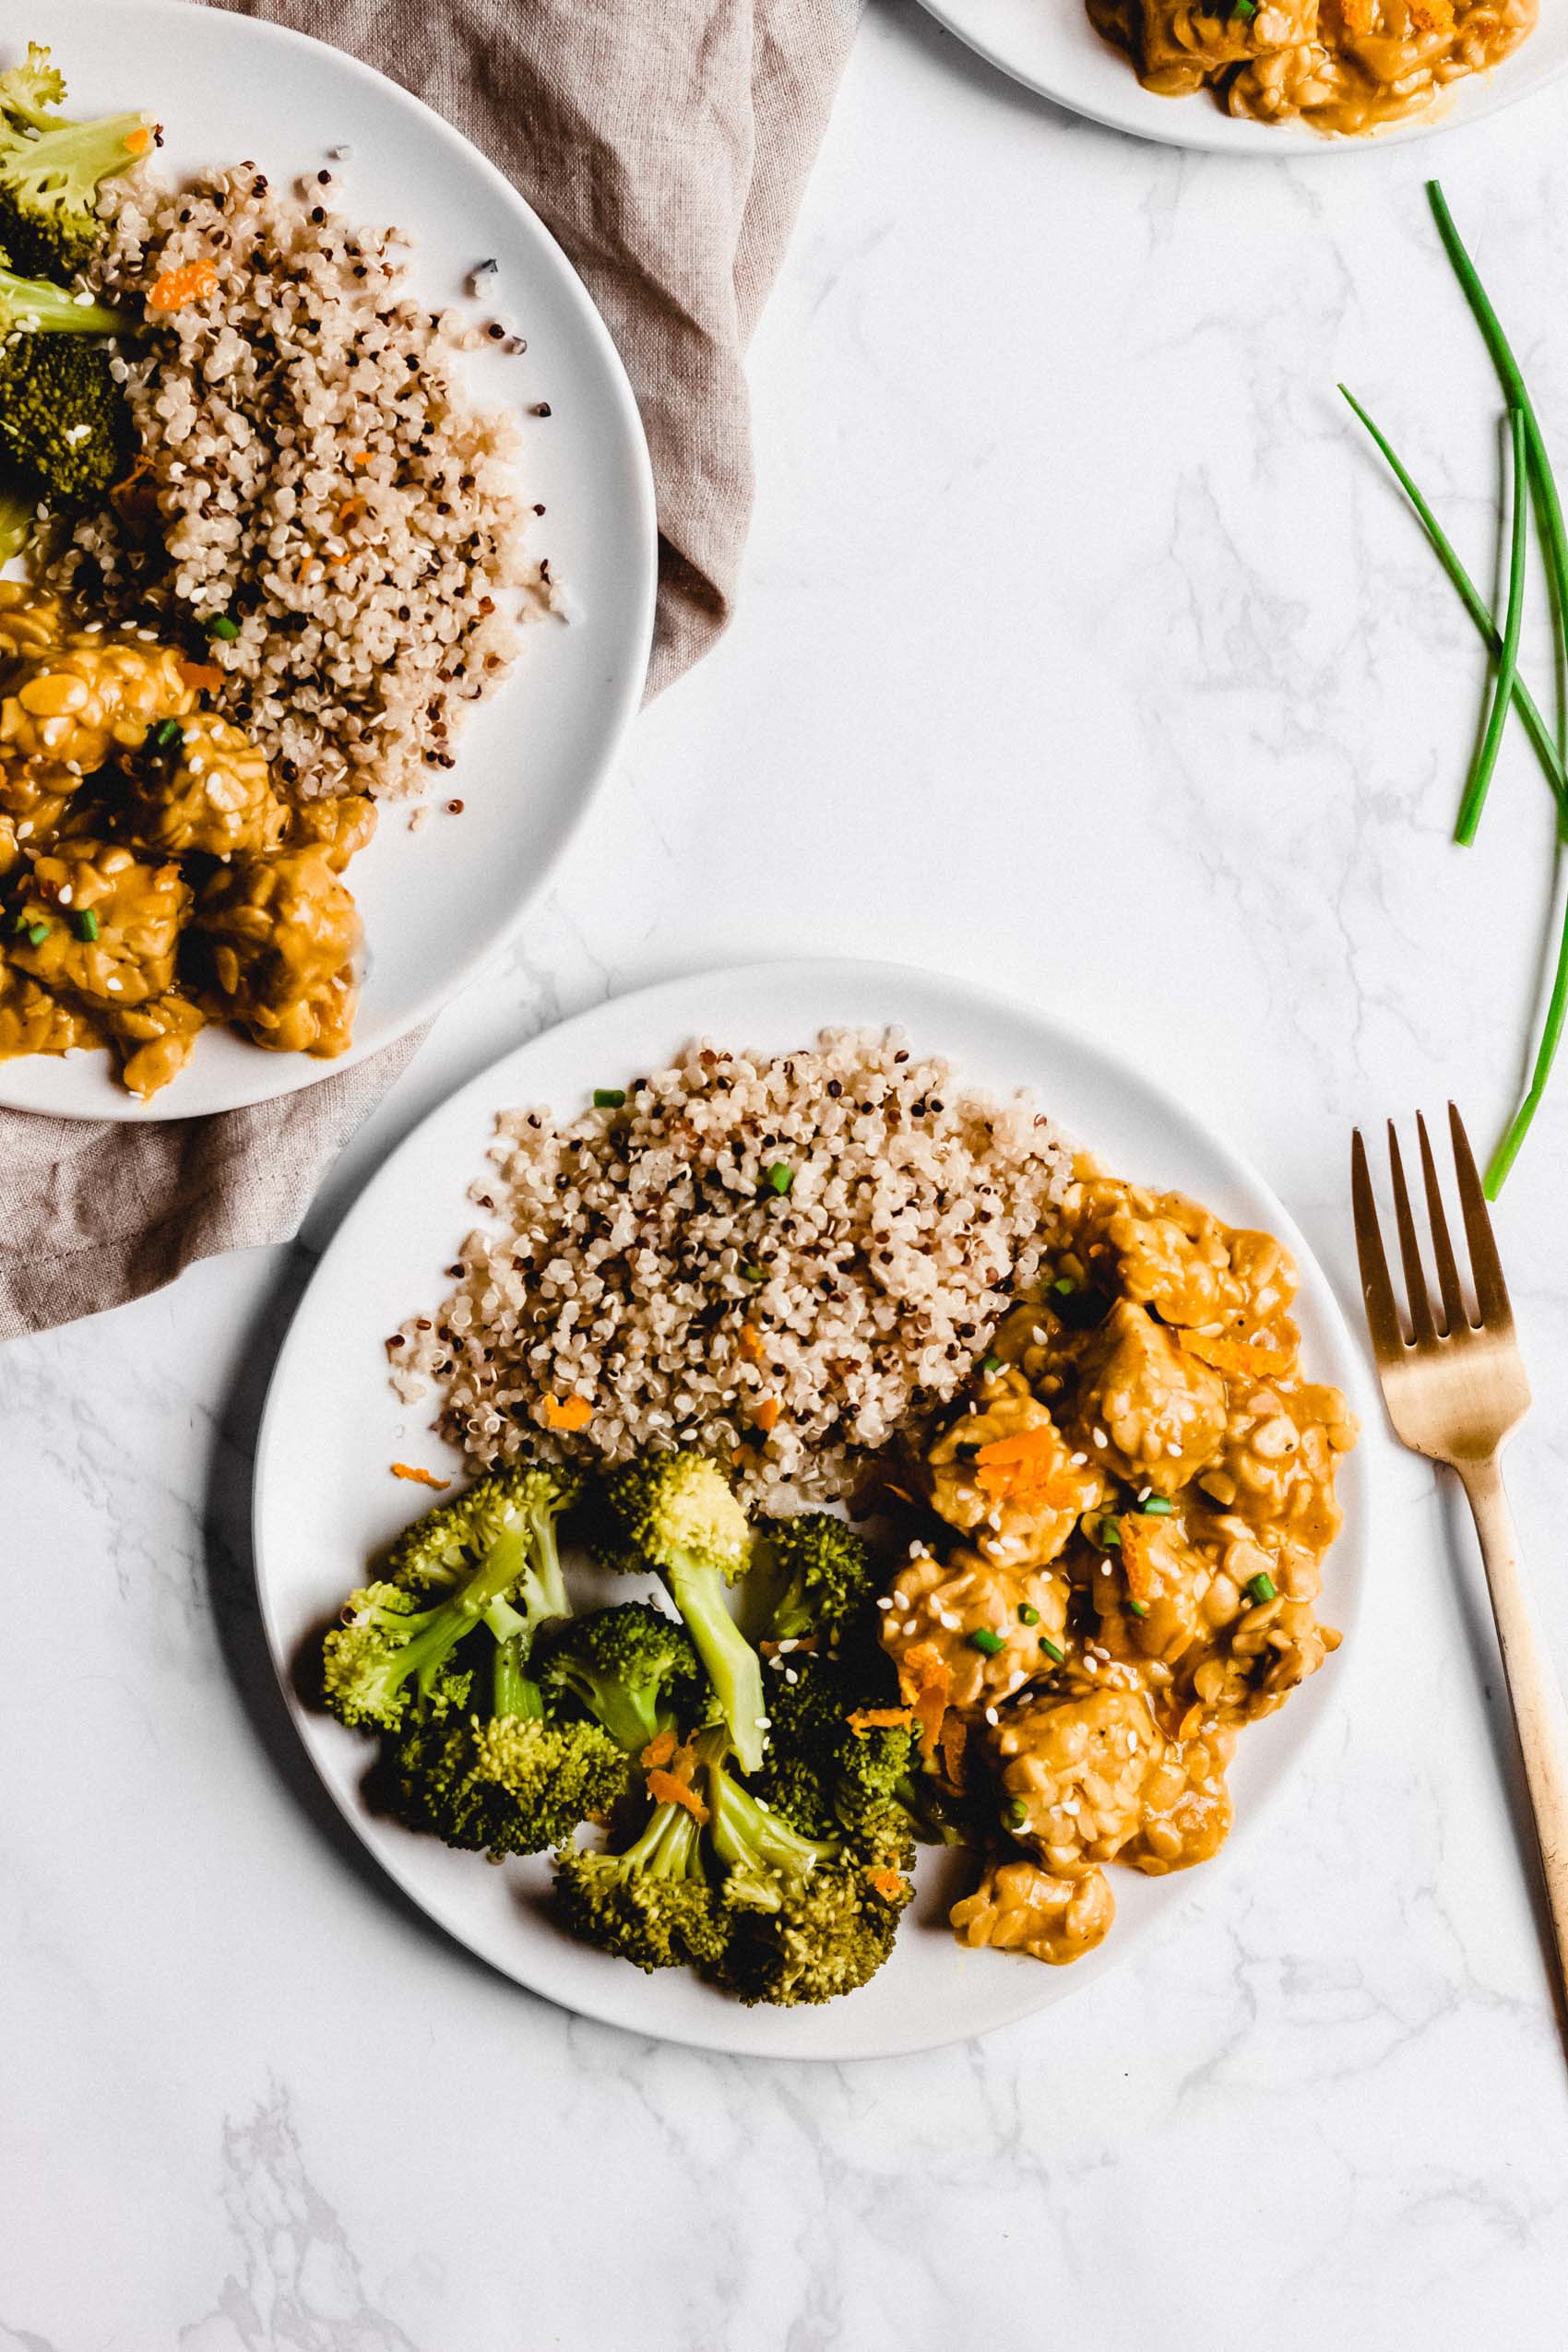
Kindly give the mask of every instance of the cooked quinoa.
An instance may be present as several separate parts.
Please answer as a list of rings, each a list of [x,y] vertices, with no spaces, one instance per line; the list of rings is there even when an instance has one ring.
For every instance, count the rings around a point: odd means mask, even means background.
[[[695,1044],[671,1066],[629,1081],[624,1098],[560,1123],[545,1107],[504,1113],[490,1156],[495,1166],[470,1193],[489,1220],[465,1242],[457,1283],[434,1316],[410,1318],[387,1343],[397,1392],[410,1402],[439,1389],[438,1428],[484,1468],[523,1455],[559,1460],[623,1459],[649,1443],[706,1445],[731,1462],[747,1494],[765,1502],[785,1487],[807,1501],[837,1498],[907,1419],[951,1396],[965,1382],[1012,1295],[1038,1274],[1050,1215],[1070,1180],[1071,1158],[1053,1126],[1027,1095],[1003,1104],[960,1086],[945,1061],[914,1057],[897,1031],[824,1031],[814,1050],[773,1057]]]
[[[178,629],[220,676],[213,701],[263,749],[294,799],[353,790],[388,796],[416,789],[453,764],[452,742],[466,707],[498,685],[516,653],[518,588],[547,603],[552,589],[525,556],[516,424],[474,408],[460,381],[460,355],[480,331],[420,306],[406,288],[406,255],[398,231],[353,229],[338,210],[334,175],[323,171],[292,195],[248,163],[171,193],[143,172],[116,184],[111,234],[92,275],[104,295],[146,321],[117,359],[140,445],[135,474],[110,505],[64,528],[42,567],[44,579],[100,619]]]

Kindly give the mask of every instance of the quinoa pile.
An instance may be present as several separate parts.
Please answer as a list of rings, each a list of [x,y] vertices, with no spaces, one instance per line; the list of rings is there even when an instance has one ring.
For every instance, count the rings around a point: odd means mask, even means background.
[[[568,1123],[541,1107],[503,1114],[490,1156],[496,1169],[470,1189],[490,1221],[464,1244],[456,1287],[435,1315],[410,1319],[387,1343],[395,1388],[409,1402],[440,1390],[436,1426],[482,1468],[523,1455],[553,1460],[624,1459],[647,1444],[702,1444],[727,1459],[750,1500],[838,1498],[905,1420],[953,1396],[1016,1291],[1036,1277],[1047,1237],[1042,1229],[1071,1178],[1070,1153],[1028,1096],[1002,1104],[960,1087],[946,1062],[914,1058],[897,1031],[823,1031],[814,1049],[783,1056],[722,1052],[707,1041]]]
[[[141,445],[134,474],[106,506],[58,529],[42,579],[103,621],[172,629],[219,673],[212,698],[262,748],[296,800],[351,790],[392,796],[419,787],[453,763],[451,742],[466,707],[498,685],[517,650],[517,588],[531,588],[534,606],[551,601],[549,580],[525,560],[515,423],[472,408],[459,382],[460,351],[483,339],[478,330],[411,299],[398,231],[353,229],[335,208],[335,175],[323,170],[293,196],[248,163],[170,192],[141,172],[115,184],[110,237],[91,273],[102,294],[146,322],[116,360]]]

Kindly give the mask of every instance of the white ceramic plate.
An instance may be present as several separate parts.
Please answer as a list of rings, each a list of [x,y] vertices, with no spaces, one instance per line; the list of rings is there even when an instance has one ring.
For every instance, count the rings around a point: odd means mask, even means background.
[[[164,121],[167,173],[252,159],[277,182],[322,167],[333,147],[353,149],[340,165],[345,210],[368,223],[397,223],[415,239],[411,281],[430,302],[516,319],[529,345],[525,355],[473,354],[469,380],[485,405],[512,407],[521,420],[525,494],[546,507],[529,540],[567,588],[578,618],[530,625],[514,676],[460,735],[456,767],[440,775],[424,830],[410,834],[405,808],[385,809],[380,835],[351,873],[366,924],[367,968],[352,1051],[336,1063],[266,1052],[219,1028],[204,1034],[185,1072],[144,1109],[113,1082],[104,1053],[0,1063],[0,1104],[67,1116],[167,1120],[237,1107],[294,1091],[374,1052],[433,1014],[492,956],[558,860],[637,708],[651,636],[656,557],[653,487],[640,422],[624,371],[588,293],[543,225],[501,175],[462,137],[399,89],[341,53],[291,32],[180,0],[51,0],[30,10],[7,10],[6,63],[30,34],[49,42],[67,79],[73,114],[145,106]],[[501,264],[490,308],[466,302],[464,278],[487,255]],[[543,420],[528,413],[541,399],[552,412]]]
[[[966,1077],[1002,1093],[1028,1084],[1067,1128],[1126,1174],[1190,1191],[1229,1219],[1274,1230],[1294,1250],[1302,1277],[1300,1313],[1308,1364],[1363,1403],[1360,1367],[1328,1285],[1280,1204],[1245,1162],[1138,1070],[1032,1013],[915,970],[851,962],[764,966],[677,980],[599,1007],[509,1054],[434,1113],[381,1170],[342,1226],[305,1293],[276,1368],[258,1443],[255,1493],[257,1575],[266,1628],[288,1705],[324,1782],[356,1833],[401,1887],[459,1941],[518,1981],[576,2011],[651,2036],[755,2055],[839,2059],[893,2054],[963,2038],[1008,2023],[1088,1983],[1186,1902],[1224,1903],[1224,1872],[1319,1724],[1342,1705],[1347,1651],[1242,1742],[1232,1776],[1240,1826],[1220,1859],[1185,1879],[1112,1871],[1120,1917],[1100,1951],[1064,1971],[1016,1956],[960,1951],[944,1926],[952,1864],[926,1854],[892,1960],[866,1988],[819,2010],[744,2009],[679,1970],[648,1977],[569,1939],[547,1909],[548,1864],[538,1858],[492,1868],[370,1813],[360,1794],[371,1743],[298,1703],[293,1662],[359,1578],[367,1557],[432,1499],[387,1474],[396,1458],[460,1476],[458,1459],[429,1432],[427,1409],[400,1406],[388,1386],[384,1339],[408,1314],[434,1308],[450,1286],[442,1274],[474,1221],[466,1188],[481,1173],[498,1110],[541,1103],[574,1115],[593,1090],[658,1065],[693,1035],[778,1051],[807,1043],[824,1025],[898,1024],[921,1049],[947,1052]],[[1347,1530],[1328,1562],[1325,1614],[1352,1634],[1367,1540],[1367,1480],[1360,1454],[1341,1472]]]
[[[1301,157],[1361,152],[1373,141],[1330,138],[1300,125],[1270,126],[1230,117],[1205,92],[1183,99],[1166,99],[1142,89],[1126,60],[1095,33],[1081,0],[922,0],[930,13],[974,51],[1011,77],[1082,116],[1157,142],[1218,153]],[[1443,106],[1376,136],[1378,148],[1417,140],[1482,118],[1538,91],[1568,71],[1568,13],[1554,0],[1542,0],[1540,20],[1526,44],[1493,75],[1465,79]]]

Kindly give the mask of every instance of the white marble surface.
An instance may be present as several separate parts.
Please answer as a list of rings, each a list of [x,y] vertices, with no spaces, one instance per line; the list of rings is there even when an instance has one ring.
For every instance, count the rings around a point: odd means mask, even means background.
[[[1332,1733],[1244,1868],[1204,1880],[1163,1942],[1066,2006],[985,2045],[854,2069],[755,2067],[642,2044],[538,2004],[449,1948],[343,1847],[279,1716],[256,1629],[243,1534],[254,1411],[308,1247],[209,1265],[142,1306],[0,1354],[0,1500],[14,1639],[0,1727],[0,2352],[805,2352],[1186,2343],[1250,2347],[1560,2346],[1568,2291],[1568,2088],[1500,1763],[1507,1724],[1469,1536],[1424,1468],[1384,1444],[1383,1548]],[[1568,165],[1559,97],[1426,149],[1237,168],[1117,141],[1007,88],[903,3],[869,16],[754,362],[761,487],[742,614],[722,649],[640,722],[625,762],[489,1002],[457,1004],[311,1220],[316,1246],[360,1173],[453,1081],[555,1014],[675,968],[766,952],[860,950],[985,975],[1147,1053],[1257,1158],[1352,1297],[1344,1179],[1348,1124],[1454,1092],[1488,1134],[1510,1097],[1539,952],[1550,826],[1538,774],[1511,743],[1480,846],[1467,859],[1444,843],[1479,690],[1477,647],[1333,398],[1344,374],[1382,411],[1485,570],[1495,456],[1491,381],[1425,218],[1420,175],[1437,162],[1568,446]],[[1515,1501],[1559,1664],[1568,1668],[1561,1521],[1568,1444],[1567,1074],[1507,1194],[1502,1228],[1540,1401],[1513,1459]]]

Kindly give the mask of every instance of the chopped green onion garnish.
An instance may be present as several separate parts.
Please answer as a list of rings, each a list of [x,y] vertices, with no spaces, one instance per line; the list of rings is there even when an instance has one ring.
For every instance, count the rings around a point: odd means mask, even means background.
[[[1129,1612],[1141,1619],[1146,1618],[1149,1612],[1146,1605],[1130,1598],[1126,1603]]]
[[[1064,1651],[1048,1637],[1041,1634],[1039,1638],[1039,1648],[1057,1664],[1064,1664]]]
[[[1031,1604],[1025,1602],[1018,1605],[1017,1613],[1019,1621],[1027,1626],[1036,1626],[1039,1621],[1039,1611]]]
[[[972,1633],[968,1637],[971,1645],[988,1657],[1000,1653],[1005,1646],[1004,1636],[983,1627]]]
[[[1246,1589],[1255,1602],[1263,1603],[1276,1598],[1277,1589],[1271,1577],[1266,1572],[1261,1572],[1249,1581]]]
[[[26,934],[30,944],[36,947],[42,945],[49,936],[51,926],[47,921],[40,921],[32,923],[28,927]]]
[[[594,1090],[592,1100],[595,1108],[622,1108],[626,1100],[624,1090],[617,1088],[599,1088]]]
[[[741,1268],[742,1278],[752,1283],[759,1283],[766,1279],[766,1271],[761,1265],[748,1264]]]
[[[1063,1295],[1071,1295],[1077,1287],[1074,1279],[1066,1275],[1056,1278],[1051,1286],[1054,1291]]]
[[[989,1354],[982,1360],[981,1370],[983,1374],[988,1377],[994,1377],[1003,1369],[1002,1360],[993,1354]]]
[[[156,749],[166,750],[184,742],[184,731],[179,721],[172,717],[160,721],[151,731],[150,741]]]
[[[770,1165],[765,1172],[764,1183],[776,1194],[786,1195],[791,1189],[794,1180],[794,1172],[786,1163],[777,1162]]]
[[[89,943],[96,941],[100,935],[100,922],[95,911],[89,908],[84,908],[77,910],[74,918],[77,933],[82,941]]]
[[[208,633],[210,636],[225,641],[231,641],[237,638],[241,632],[239,624],[227,615],[218,615],[208,624]]]
[[[1160,1496],[1149,1495],[1139,1504],[1138,1509],[1143,1515],[1163,1516],[1171,1515],[1174,1507],[1170,1500]]]
[[[1004,1809],[1004,1821],[1009,1828],[1016,1829],[1024,1826],[1028,1819],[1028,1805],[1021,1800],[1015,1798],[1009,1800]]]
[[[1107,1515],[1101,1522],[1099,1539],[1103,1547],[1119,1547],[1122,1541],[1118,1518]]]

